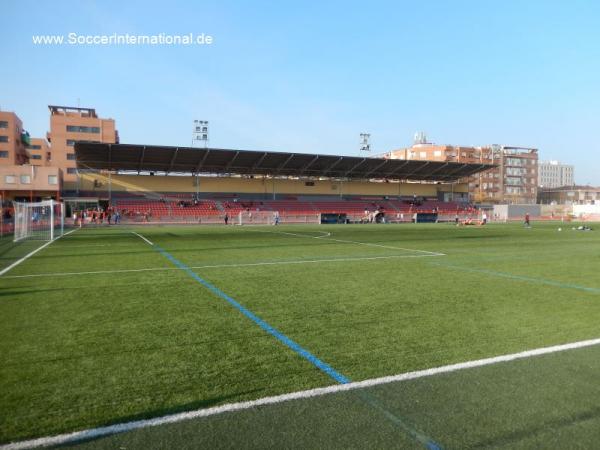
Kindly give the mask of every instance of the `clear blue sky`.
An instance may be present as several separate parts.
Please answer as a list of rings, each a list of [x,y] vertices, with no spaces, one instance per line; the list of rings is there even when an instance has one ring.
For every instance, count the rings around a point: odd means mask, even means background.
[[[286,151],[357,154],[359,132],[371,132],[374,154],[409,145],[415,132],[423,129],[433,142],[443,144],[481,145],[494,143],[539,147],[541,159],[557,159],[576,165],[576,182],[600,184],[600,1],[550,1],[347,1],[315,2],[233,1],[190,2],[74,1],[43,2],[3,0],[0,34],[0,108],[17,112],[33,136],[43,136],[48,128],[48,104],[77,105],[96,108],[100,115],[115,118],[123,143],[189,145],[193,118],[211,121],[211,146]],[[71,32],[82,34],[167,34],[208,33],[215,39],[211,46],[33,46],[32,34],[66,35]]]

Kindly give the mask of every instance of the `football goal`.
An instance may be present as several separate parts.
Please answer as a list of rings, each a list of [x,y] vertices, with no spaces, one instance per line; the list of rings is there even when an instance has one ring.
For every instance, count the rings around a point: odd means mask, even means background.
[[[14,240],[15,242],[27,239],[49,241],[57,238],[63,234],[64,228],[64,204],[53,200],[46,200],[46,201],[27,203],[13,202],[14,208]]]
[[[321,222],[319,213],[297,213],[289,212],[285,214],[281,214],[277,211],[244,211],[239,213],[238,218],[238,225],[266,225],[289,224],[314,223],[317,224]]]

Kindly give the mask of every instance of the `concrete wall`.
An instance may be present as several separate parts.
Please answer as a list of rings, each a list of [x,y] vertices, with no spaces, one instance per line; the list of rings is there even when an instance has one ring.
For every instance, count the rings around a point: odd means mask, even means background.
[[[506,220],[522,218],[528,213],[532,217],[541,217],[541,205],[528,205],[530,204],[520,205],[512,204],[510,205],[494,205],[493,214],[500,220]]]
[[[600,215],[600,204],[595,204],[593,205],[573,205],[572,207],[573,211],[573,214],[579,217],[586,215]]]

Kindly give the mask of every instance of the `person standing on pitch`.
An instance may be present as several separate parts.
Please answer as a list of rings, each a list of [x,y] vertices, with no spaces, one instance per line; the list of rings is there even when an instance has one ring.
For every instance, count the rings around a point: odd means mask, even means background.
[[[530,218],[529,213],[526,213],[525,215],[525,219],[524,223],[525,227],[530,227]]]
[[[229,217],[227,213],[226,212],[224,219],[224,221],[225,225],[229,225],[228,224]]]

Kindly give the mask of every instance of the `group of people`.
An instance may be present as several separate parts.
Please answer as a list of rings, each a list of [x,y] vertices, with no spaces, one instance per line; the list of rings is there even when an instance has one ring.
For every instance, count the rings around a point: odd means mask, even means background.
[[[455,215],[455,222],[456,226],[470,226],[474,225],[479,226],[485,226],[488,222],[488,218],[487,213],[483,210],[480,220],[473,219],[470,215],[465,219],[461,221],[458,214]]]
[[[377,207],[374,211],[370,211],[367,209],[365,209],[363,218],[361,219],[361,223],[377,223],[380,221],[385,222],[385,211],[383,207]]]
[[[93,224],[100,225],[106,222],[109,225],[113,224],[116,225],[121,222],[121,213],[116,209],[112,208],[108,208],[105,210],[101,208],[97,208],[95,209],[86,209],[73,212],[72,216],[74,225],[79,225],[80,228],[87,224]]]
[[[455,224],[458,226],[468,226],[472,225],[483,226],[488,223],[488,219],[487,212],[483,211],[481,216],[481,220],[474,219],[470,216],[465,219],[461,221],[458,214],[455,215]],[[524,217],[524,227],[530,228],[531,226],[529,213],[526,213]]]

